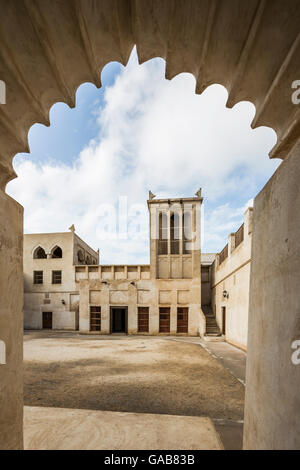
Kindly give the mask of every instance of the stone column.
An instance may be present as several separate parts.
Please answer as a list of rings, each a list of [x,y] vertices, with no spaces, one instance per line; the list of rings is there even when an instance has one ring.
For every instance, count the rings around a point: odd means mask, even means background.
[[[299,347],[300,333],[300,297],[299,293],[300,277],[300,194],[299,186],[300,175],[300,149],[284,160],[271,179],[255,199],[253,215],[252,250],[248,339],[244,436],[244,449],[300,449],[300,351]]]
[[[0,364],[0,449],[23,449],[23,443],[23,354],[23,236],[23,208],[14,200],[0,190],[0,263],[3,268],[0,272],[0,339],[5,345],[5,356]]]

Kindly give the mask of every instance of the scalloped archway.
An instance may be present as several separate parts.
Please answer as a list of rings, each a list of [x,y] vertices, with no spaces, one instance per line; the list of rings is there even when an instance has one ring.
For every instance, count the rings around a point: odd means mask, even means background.
[[[21,375],[22,345],[22,208],[5,194],[5,186],[15,175],[12,165],[12,158],[16,153],[28,151],[27,133],[31,125],[37,122],[49,125],[49,109],[55,102],[62,101],[74,107],[76,90],[81,83],[89,81],[100,87],[100,71],[109,61],[118,61],[125,65],[135,43],[140,62],[159,56],[166,60],[166,79],[182,72],[190,72],[196,77],[196,93],[200,93],[211,83],[221,83],[229,92],[228,107],[242,100],[251,101],[257,107],[252,127],[263,125],[271,127],[277,132],[278,141],[269,156],[283,158],[290,156],[258,198],[254,245],[260,259],[252,265],[252,299],[250,309],[252,325],[249,347],[247,398],[246,405],[245,446],[256,448],[280,443],[284,447],[297,445],[295,435],[299,434],[299,420],[295,423],[295,416],[298,412],[294,389],[299,382],[299,370],[291,377],[290,366],[279,360],[282,353],[287,360],[292,323],[297,325],[297,288],[290,278],[299,276],[299,263],[295,265],[299,251],[300,220],[294,209],[294,204],[298,202],[297,183],[299,168],[297,153],[300,135],[300,110],[292,101],[292,82],[300,78],[300,3],[293,0],[233,0],[226,2],[215,0],[206,1],[150,0],[59,0],[49,2],[34,0],[1,0],[0,38],[1,42],[0,78],[6,83],[6,105],[0,105],[0,214],[1,218],[0,239],[6,250],[0,250],[1,267],[8,266],[8,270],[0,269],[1,304],[0,309],[0,339],[5,342],[7,351],[7,364],[0,367],[0,390],[3,404],[0,409],[1,448],[22,448],[22,379]],[[257,311],[270,308],[275,319],[280,301],[277,294],[283,284],[289,291],[289,299],[285,298],[285,310],[289,312],[285,337],[280,336],[280,325],[275,327],[271,317],[268,322]],[[261,279],[266,285],[265,298],[255,292],[256,284],[253,279]],[[276,263],[270,262],[270,253],[265,247],[267,243],[271,246],[271,257],[281,260],[284,266],[279,276]],[[280,385],[268,375],[268,368],[276,370],[280,378]],[[280,405],[285,416],[284,423],[274,412]],[[263,355],[264,340],[273,352]],[[259,370],[266,374],[264,384],[257,375]],[[283,382],[286,409],[282,408]],[[272,334],[274,343],[280,342],[280,349],[272,347]],[[267,282],[270,271],[275,278]],[[272,294],[277,300],[276,304],[271,302]],[[282,229],[286,224],[289,228],[287,233]]]

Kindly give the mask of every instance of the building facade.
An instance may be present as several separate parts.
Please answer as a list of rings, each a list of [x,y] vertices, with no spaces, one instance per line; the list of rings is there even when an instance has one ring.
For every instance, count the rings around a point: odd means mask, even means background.
[[[78,285],[80,302],[79,313],[79,329],[81,333],[104,334],[117,333],[163,335],[172,334],[199,335],[199,319],[201,315],[201,263],[200,240],[200,218],[202,199],[200,191],[195,197],[180,199],[156,199],[150,191],[148,203],[150,222],[150,265],[121,265],[75,266],[75,278]]]
[[[40,329],[44,328],[74,330],[78,329],[79,321],[79,297],[78,286],[75,281],[74,266],[88,264],[99,265],[99,253],[95,251],[76,235],[72,225],[70,232],[62,233],[24,234],[23,264],[24,268],[24,328],[29,329]]]
[[[179,199],[156,199],[150,191],[148,203],[150,226],[150,265],[100,265],[98,254],[78,237],[74,232],[74,226],[69,233],[38,234],[24,235],[24,272],[25,292],[24,321],[26,329],[40,329],[44,328],[78,330],[86,334],[104,334],[117,333],[140,334],[169,334],[198,335],[201,330],[199,326],[204,318],[201,308],[201,253],[200,249],[201,211],[202,198],[199,190],[195,197]]]
[[[157,199],[150,191],[148,203],[150,227],[150,265],[99,265],[99,254],[78,237],[73,226],[66,233],[24,234],[24,325],[26,329],[78,330],[83,334],[110,334],[115,333],[160,335],[199,335],[210,340],[218,336],[243,349],[247,348],[249,293],[251,255],[252,209],[246,211],[243,224],[237,232],[230,234],[228,243],[219,254],[201,253],[200,246],[202,193],[198,191],[195,198]]]
[[[228,243],[221,252],[217,255],[215,260],[211,267],[211,303],[213,312],[220,330],[225,340],[242,349],[247,350],[248,322],[250,279],[251,257],[252,231],[252,224],[253,208],[248,208],[244,215],[244,222],[239,229],[235,233],[231,233],[228,238]]]

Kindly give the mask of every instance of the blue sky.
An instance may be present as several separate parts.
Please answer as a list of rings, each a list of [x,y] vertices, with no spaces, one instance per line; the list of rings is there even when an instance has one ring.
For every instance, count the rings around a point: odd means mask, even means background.
[[[154,59],[142,65],[138,64],[135,49],[126,68],[117,63],[108,64],[101,73],[102,88],[98,90],[91,84],[84,84],[76,91],[76,108],[72,109],[62,103],[57,103],[50,110],[50,127],[36,124],[29,131],[30,154],[18,154],[13,161],[18,178],[8,184],[7,191],[24,206],[25,233],[66,231],[73,222],[78,234],[95,248],[100,248],[102,263],[145,263],[149,261],[147,201],[148,189],[159,196],[180,197],[193,196],[200,186],[204,195],[202,251],[219,252],[226,243],[229,233],[236,230],[242,222],[244,211],[275,170],[280,162],[268,159],[268,153],[277,140],[274,130],[261,127],[252,131],[250,127],[255,108],[251,103],[240,102],[231,110],[226,108],[227,91],[219,85],[210,86],[200,96],[195,94],[195,79],[189,74],[181,74],[169,82],[164,78],[165,62],[161,59]],[[116,226],[120,229],[117,235],[114,230]]]

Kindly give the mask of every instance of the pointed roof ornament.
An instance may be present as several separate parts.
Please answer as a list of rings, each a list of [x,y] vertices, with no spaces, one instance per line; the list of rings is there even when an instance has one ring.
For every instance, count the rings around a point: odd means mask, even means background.
[[[157,196],[154,194],[149,190],[149,200],[151,200],[155,198]]]
[[[198,197],[201,198],[202,188],[199,188],[199,190],[194,194]]]
[[[75,227],[73,223],[69,228],[70,231],[74,233],[75,231]]]

